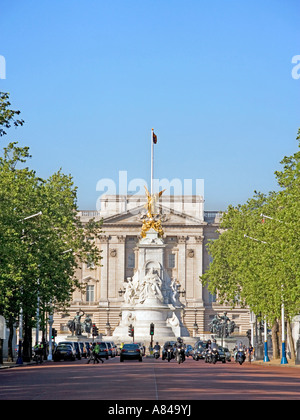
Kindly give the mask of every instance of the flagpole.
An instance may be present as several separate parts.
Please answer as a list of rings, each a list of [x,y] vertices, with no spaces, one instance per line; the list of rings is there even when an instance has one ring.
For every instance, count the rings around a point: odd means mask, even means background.
[[[153,134],[154,130],[152,127],[151,134],[151,197],[153,193],[153,185],[154,167],[154,149]]]

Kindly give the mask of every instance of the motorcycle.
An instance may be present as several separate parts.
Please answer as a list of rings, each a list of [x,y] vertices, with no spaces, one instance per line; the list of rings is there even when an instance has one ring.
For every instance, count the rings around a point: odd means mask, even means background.
[[[41,365],[43,362],[43,354],[42,350],[35,350],[34,352],[33,361],[37,362],[36,363],[36,364],[40,363]]]
[[[211,348],[211,361],[214,365],[217,362],[219,354],[217,348],[213,348],[212,350]]]
[[[169,363],[174,357],[173,349],[169,348],[167,350],[167,359]]]
[[[154,357],[155,359],[159,359],[160,355],[160,351],[158,349],[154,349]]]
[[[178,364],[183,363],[185,360],[185,349],[182,347],[178,347],[176,350],[176,357]]]
[[[244,350],[238,350],[236,356],[236,362],[240,364],[241,365],[243,364],[246,358]]]
[[[212,352],[210,348],[208,348],[205,355],[205,363],[211,363],[212,361]]]

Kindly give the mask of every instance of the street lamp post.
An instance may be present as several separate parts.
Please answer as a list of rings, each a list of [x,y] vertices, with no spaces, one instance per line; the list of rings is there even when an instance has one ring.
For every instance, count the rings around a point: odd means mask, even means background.
[[[282,302],[281,308],[282,326],[282,353],[281,364],[288,364],[288,362],[286,356],[286,345],[285,340],[286,342],[285,335],[285,316],[284,303]]]
[[[249,348],[252,344],[252,346],[255,350],[256,346],[254,340],[254,329],[255,319],[255,315],[251,310],[250,315],[250,321],[251,337],[251,342]],[[254,353],[253,356],[254,358]]]
[[[49,348],[49,353],[47,359],[48,361],[52,361],[52,331],[53,319],[52,304],[51,307],[49,315]]]
[[[19,336],[18,353],[18,357],[16,363],[16,364],[21,365],[23,364],[23,354],[22,350],[23,340],[23,309],[21,306],[19,316]]]
[[[267,334],[267,323],[265,319],[264,324],[264,362],[270,362],[270,360],[268,356],[268,348],[267,339],[268,341]]]

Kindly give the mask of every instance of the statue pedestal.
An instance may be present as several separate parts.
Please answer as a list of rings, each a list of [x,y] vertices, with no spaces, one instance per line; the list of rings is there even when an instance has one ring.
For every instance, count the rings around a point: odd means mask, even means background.
[[[122,319],[119,326],[114,330],[113,337],[128,341],[129,340],[128,331],[129,325],[134,325],[134,337],[135,341],[142,341],[149,340],[150,332],[150,324],[153,323],[155,327],[154,332],[154,340],[159,341],[175,340],[179,336],[189,336],[187,329],[182,324],[180,320],[180,312],[176,314],[175,308],[170,305],[163,304],[161,305],[154,305],[150,306],[142,305],[138,305],[134,307],[128,307],[124,306],[122,309]]]
[[[86,336],[84,335],[79,335],[77,336],[73,335],[73,336],[71,335],[69,336],[67,336],[67,340],[65,341],[79,342],[83,342],[91,340]]]
[[[132,279],[125,283],[126,291],[124,297],[125,302],[122,306],[122,318],[119,325],[114,331],[112,336],[114,340],[123,341],[131,341],[128,333],[128,329],[131,324],[134,328],[134,340],[145,342],[150,340],[150,324],[154,323],[154,341],[174,341],[178,337],[189,337],[188,331],[181,322],[181,313],[183,306],[179,300],[178,286],[174,280],[170,279],[166,270],[164,270],[164,259],[165,245],[163,239],[159,237],[157,232],[152,229],[150,229],[138,245],[139,252],[138,259],[138,268]]]

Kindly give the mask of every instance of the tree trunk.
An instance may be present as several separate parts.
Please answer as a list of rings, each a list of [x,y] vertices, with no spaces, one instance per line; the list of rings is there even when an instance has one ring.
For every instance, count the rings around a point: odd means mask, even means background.
[[[273,355],[273,359],[279,359],[280,356],[278,338],[278,330],[279,332],[278,324],[277,320],[275,320],[272,327],[272,337]]]
[[[5,340],[1,339],[0,340],[0,365],[4,364],[3,363],[3,341]]]
[[[287,331],[288,341],[290,346],[291,354],[291,359],[296,359],[296,355],[294,341],[292,333],[292,330],[291,325],[289,319],[287,322]]]
[[[14,322],[13,318],[10,317],[8,322],[9,324],[9,330],[8,347],[8,360],[9,362],[13,362],[14,358],[13,346],[12,346],[14,334]]]
[[[32,331],[29,319],[29,318],[26,314],[25,318],[24,329],[24,333],[23,352],[23,360],[26,362],[30,362],[30,361],[32,357]]]

